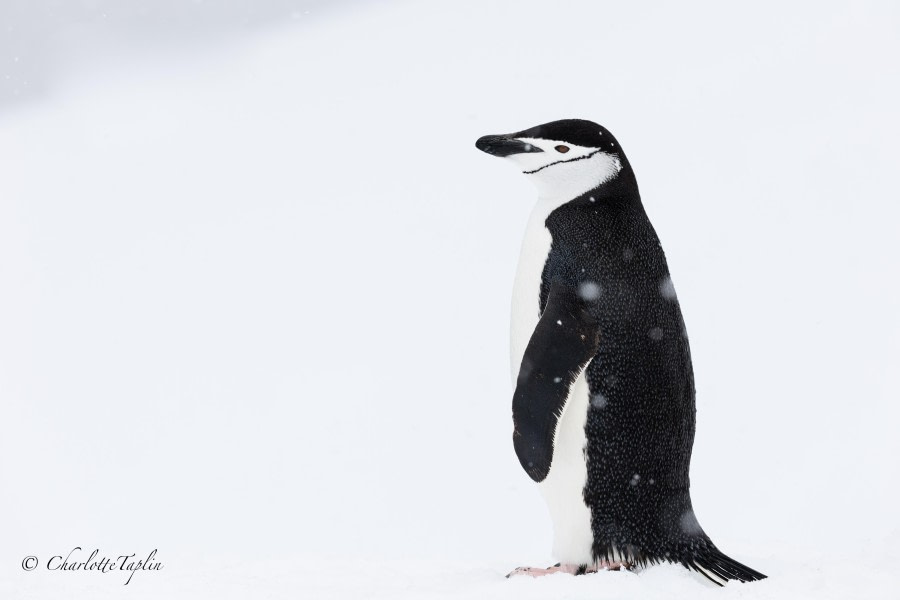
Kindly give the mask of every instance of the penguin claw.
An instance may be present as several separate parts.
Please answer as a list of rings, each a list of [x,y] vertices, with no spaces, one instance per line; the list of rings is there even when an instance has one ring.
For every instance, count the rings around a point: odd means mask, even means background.
[[[596,570],[603,570],[616,571],[625,570],[630,571],[634,570],[634,565],[626,561],[615,561],[609,562],[603,561],[598,564]]]

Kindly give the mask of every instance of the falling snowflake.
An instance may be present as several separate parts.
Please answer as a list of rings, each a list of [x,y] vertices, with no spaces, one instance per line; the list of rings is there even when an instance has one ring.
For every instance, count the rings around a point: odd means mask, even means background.
[[[666,276],[661,282],[659,288],[660,293],[662,297],[668,300],[676,300],[676,294],[674,286],[670,276]]]
[[[578,285],[577,294],[582,299],[589,302],[596,301],[602,294],[602,287],[597,283],[593,281],[584,281]]]

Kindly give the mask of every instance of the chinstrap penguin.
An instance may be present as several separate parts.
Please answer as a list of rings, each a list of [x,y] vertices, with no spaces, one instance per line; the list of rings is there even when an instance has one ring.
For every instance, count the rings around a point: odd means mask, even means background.
[[[546,569],[519,568],[511,573],[542,574],[561,572],[577,574],[612,568],[631,568],[665,561],[681,564],[720,584],[728,580],[752,581],[766,576],[722,554],[704,532],[693,512],[689,491],[689,467],[695,427],[695,388],[686,329],[660,242],[642,206],[635,175],[617,140],[603,127],[587,120],[555,121],[512,134],[483,136],[475,144],[483,152],[511,160],[538,188],[538,199],[527,226],[514,287],[511,329],[511,363],[516,388],[513,396],[514,448],[524,470],[537,483],[547,503],[554,526],[554,555],[561,563]]]

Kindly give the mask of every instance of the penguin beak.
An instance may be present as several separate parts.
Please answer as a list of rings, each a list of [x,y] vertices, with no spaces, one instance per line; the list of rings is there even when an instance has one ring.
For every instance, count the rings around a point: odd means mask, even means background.
[[[503,157],[523,153],[544,152],[540,148],[507,135],[488,135],[480,138],[476,141],[476,148],[494,156]]]

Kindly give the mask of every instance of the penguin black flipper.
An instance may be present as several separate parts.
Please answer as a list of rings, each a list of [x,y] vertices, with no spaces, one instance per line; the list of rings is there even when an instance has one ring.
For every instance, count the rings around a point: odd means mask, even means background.
[[[520,368],[513,400],[514,442],[515,451],[523,468],[534,481],[539,482],[547,477],[553,457],[553,442],[558,421],[567,400],[571,386],[597,351],[599,344],[599,324],[578,294],[576,288],[562,283],[551,283],[544,310],[527,346]]]

